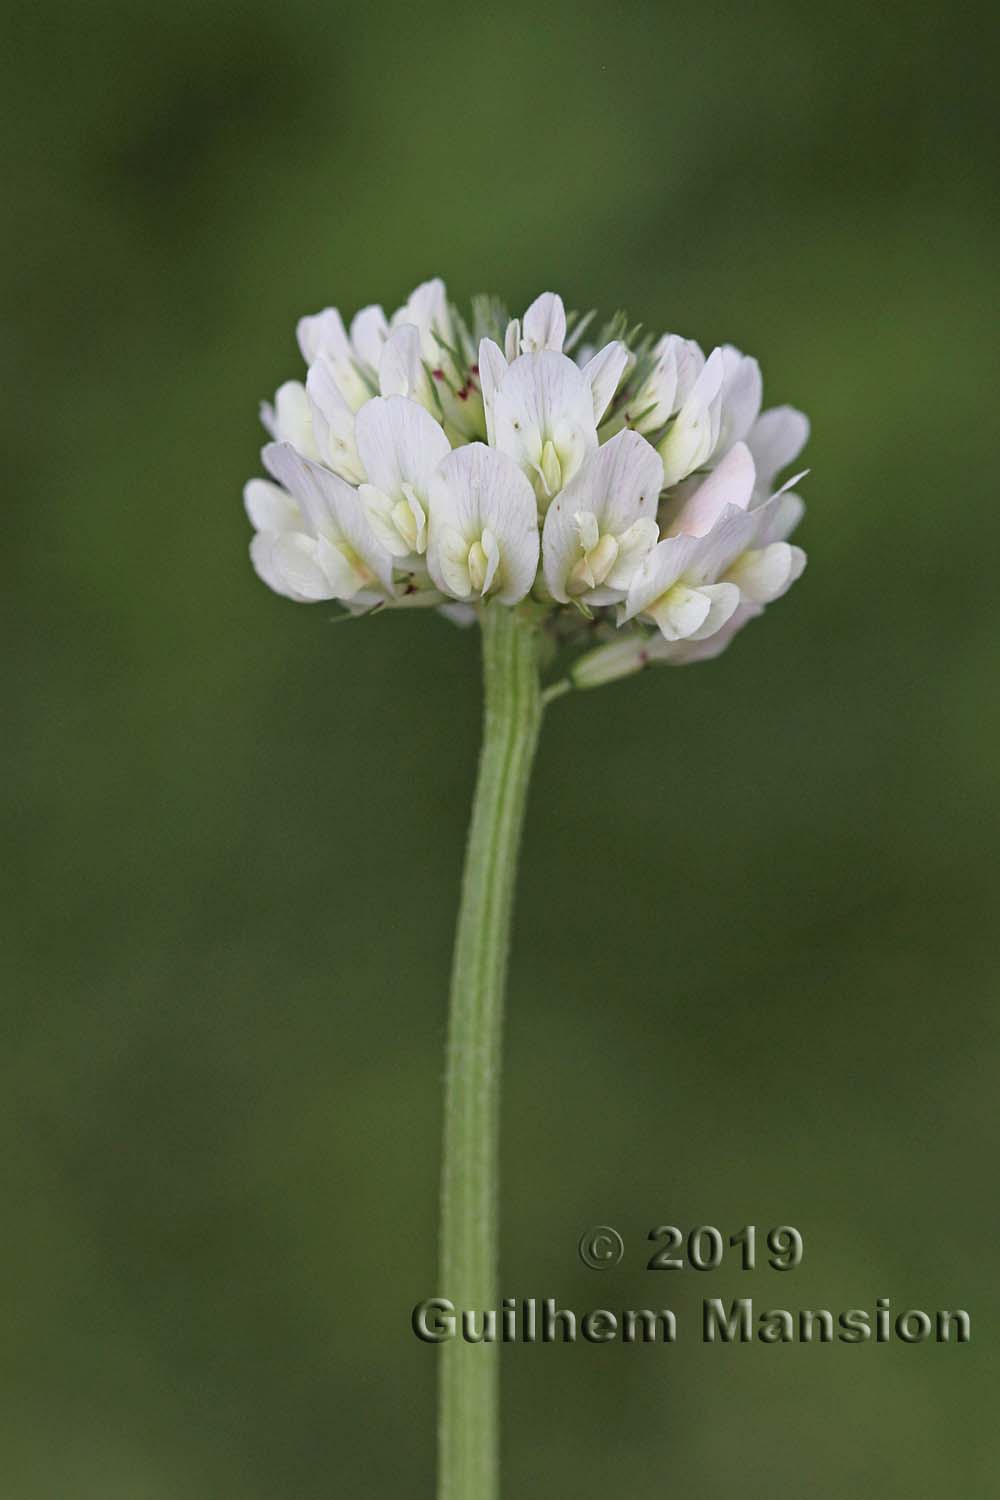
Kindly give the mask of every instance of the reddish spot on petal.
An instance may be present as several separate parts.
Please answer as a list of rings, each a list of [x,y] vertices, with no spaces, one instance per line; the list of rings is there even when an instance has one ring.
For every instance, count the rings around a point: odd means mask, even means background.
[[[442,381],[445,377],[443,369],[434,369],[432,372],[433,377],[437,380]]]

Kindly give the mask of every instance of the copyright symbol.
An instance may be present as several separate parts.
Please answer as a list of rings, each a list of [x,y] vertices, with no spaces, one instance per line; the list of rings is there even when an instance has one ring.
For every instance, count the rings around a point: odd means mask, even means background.
[[[624,1255],[624,1244],[621,1237],[615,1229],[609,1226],[596,1226],[586,1231],[579,1241],[578,1250],[581,1261],[590,1268],[596,1270],[606,1270],[621,1263]]]

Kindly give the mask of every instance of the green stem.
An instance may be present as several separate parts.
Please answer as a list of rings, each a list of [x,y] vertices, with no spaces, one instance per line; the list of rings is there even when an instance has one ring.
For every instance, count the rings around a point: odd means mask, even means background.
[[[441,1292],[459,1311],[496,1309],[498,1285],[499,1095],[503,1001],[517,856],[531,770],[541,721],[537,627],[510,609],[495,604],[482,612],[482,632],[485,702],[483,740],[466,855],[452,971],[445,1093],[442,1192]],[[498,1345],[464,1342],[460,1336],[441,1345],[438,1500],[497,1500],[499,1489],[499,1422]]]

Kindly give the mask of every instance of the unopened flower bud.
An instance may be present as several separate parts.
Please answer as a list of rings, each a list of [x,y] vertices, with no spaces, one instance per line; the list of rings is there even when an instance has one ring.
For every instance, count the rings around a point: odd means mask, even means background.
[[[612,641],[585,654],[574,663],[570,676],[574,686],[581,689],[594,688],[633,674],[641,670],[649,661],[646,637],[640,634],[631,634]]]

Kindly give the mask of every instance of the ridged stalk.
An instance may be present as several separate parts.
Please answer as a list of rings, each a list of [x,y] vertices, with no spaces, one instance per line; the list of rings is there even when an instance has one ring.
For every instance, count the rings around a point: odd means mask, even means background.
[[[518,851],[531,772],[542,715],[536,626],[510,609],[496,604],[483,610],[484,732],[465,861],[452,971],[445,1085],[440,1291],[459,1311],[496,1309],[498,1292],[499,1102],[504,994]],[[438,1500],[499,1500],[499,1393],[497,1344],[465,1343],[460,1336],[441,1345]]]

